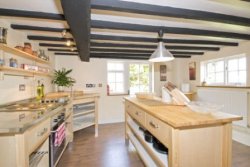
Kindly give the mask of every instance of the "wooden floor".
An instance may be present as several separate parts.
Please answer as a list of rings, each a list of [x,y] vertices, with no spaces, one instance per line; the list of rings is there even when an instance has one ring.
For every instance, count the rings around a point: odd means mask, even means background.
[[[58,165],[58,167],[121,167],[142,167],[144,166],[142,162],[133,148],[131,147],[128,148],[125,144],[124,135],[124,126],[123,122],[118,124],[113,124],[101,125],[99,128],[99,137],[97,138],[94,137],[94,127],[90,127],[83,130],[79,131],[74,134],[74,143],[69,144]],[[233,141],[233,163],[232,167],[250,167],[250,147],[241,144]]]

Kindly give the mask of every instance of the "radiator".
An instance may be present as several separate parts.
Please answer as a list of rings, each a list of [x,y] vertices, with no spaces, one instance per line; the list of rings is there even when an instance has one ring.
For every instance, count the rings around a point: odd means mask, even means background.
[[[239,115],[243,117],[243,120],[233,122],[233,124],[245,127],[247,127],[248,123],[248,119],[247,119],[249,107],[249,92],[242,90],[228,90],[208,89],[198,89],[197,94],[197,99],[198,101],[202,101],[209,102],[215,104],[222,105],[224,106],[222,110],[222,112],[228,113],[230,114]]]

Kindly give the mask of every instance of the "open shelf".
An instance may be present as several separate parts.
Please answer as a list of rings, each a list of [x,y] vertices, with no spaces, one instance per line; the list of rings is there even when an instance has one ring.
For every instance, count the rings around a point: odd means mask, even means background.
[[[95,112],[95,110],[90,110],[86,111],[77,113],[74,113],[74,117],[85,115],[87,115]]]
[[[142,145],[145,150],[151,157],[158,166],[168,166],[168,155],[164,154],[162,154],[156,151],[153,147],[152,143],[149,143],[144,140],[144,136],[143,132],[139,130],[139,125],[132,120],[130,117],[127,122],[130,129],[133,133],[136,138],[137,138],[138,142]]]
[[[5,73],[5,75],[11,75],[20,76],[33,77],[34,75],[45,76],[51,77],[53,75],[50,73],[42,73],[44,72],[33,71],[25,70],[21,68],[17,68],[5,66],[0,66],[0,71]]]
[[[36,62],[38,62],[44,64],[50,64],[50,62],[42,59],[40,58],[25,52],[15,48],[10,47],[5,44],[0,44],[0,49],[4,51],[4,52],[8,52],[8,53],[12,54],[25,58],[32,60]]]

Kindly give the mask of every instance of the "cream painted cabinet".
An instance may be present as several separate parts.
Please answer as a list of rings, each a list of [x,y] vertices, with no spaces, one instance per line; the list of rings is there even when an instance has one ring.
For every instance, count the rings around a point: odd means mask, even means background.
[[[15,134],[1,135],[0,138],[0,166],[13,167],[24,167],[39,166],[48,167],[49,165],[49,145],[48,138],[50,134],[50,117],[39,124],[31,128],[26,130],[23,134]]]

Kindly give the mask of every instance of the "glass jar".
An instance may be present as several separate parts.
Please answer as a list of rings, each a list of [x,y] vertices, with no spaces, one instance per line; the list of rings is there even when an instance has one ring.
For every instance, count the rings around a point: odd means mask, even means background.
[[[6,44],[7,42],[7,28],[1,27],[0,28],[0,43]]]
[[[5,51],[0,50],[0,66],[4,66],[5,65],[4,52]]]

